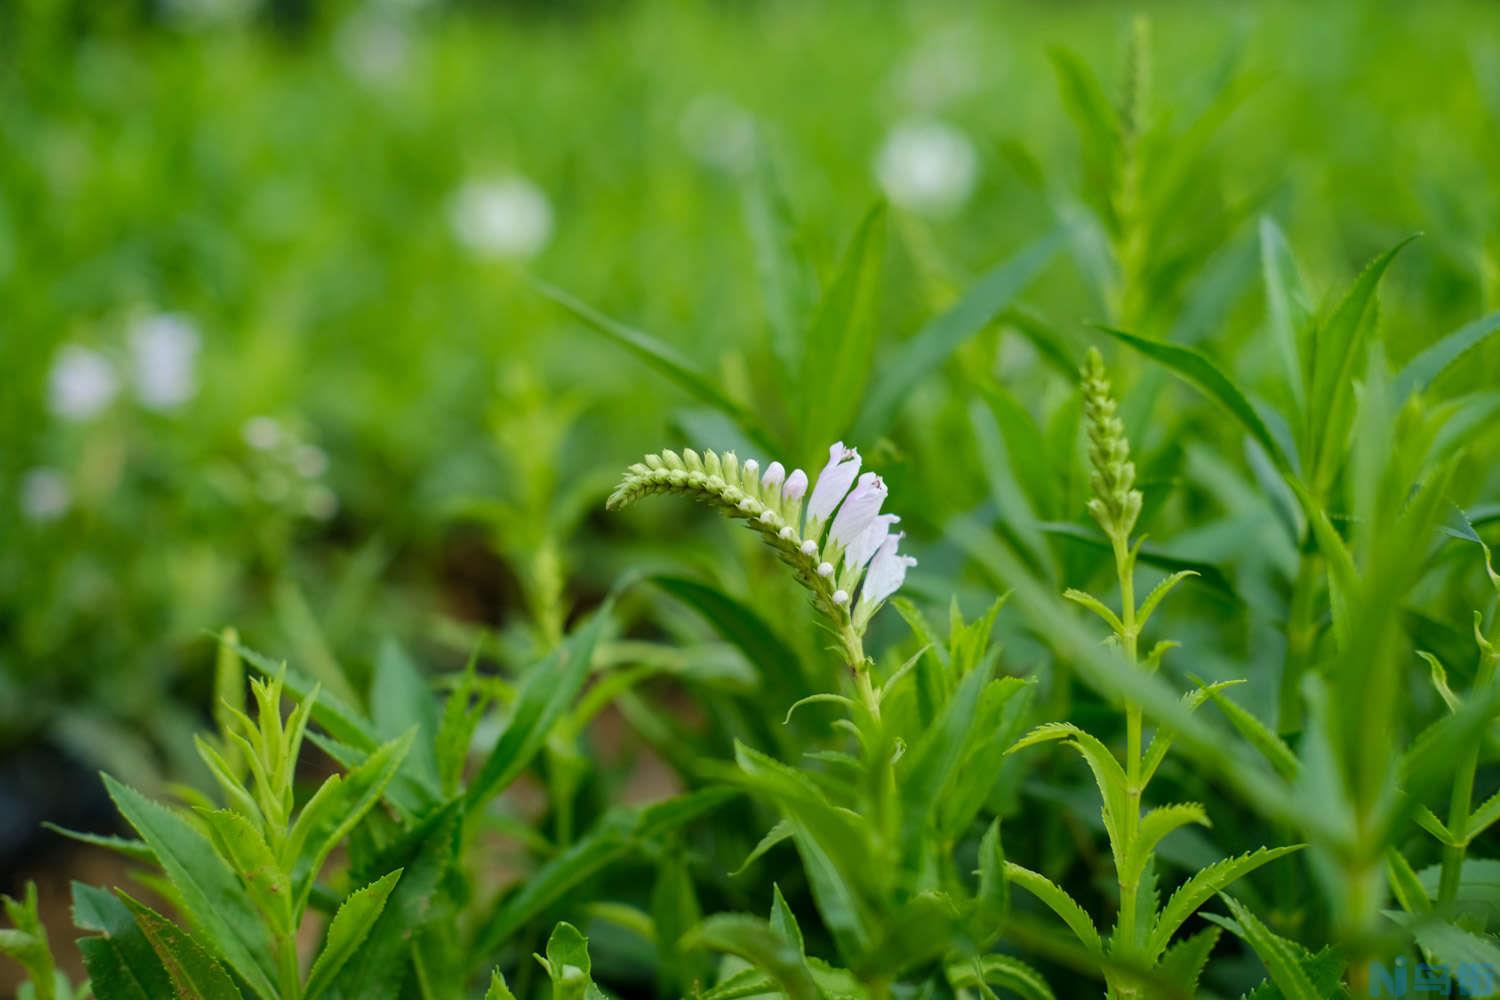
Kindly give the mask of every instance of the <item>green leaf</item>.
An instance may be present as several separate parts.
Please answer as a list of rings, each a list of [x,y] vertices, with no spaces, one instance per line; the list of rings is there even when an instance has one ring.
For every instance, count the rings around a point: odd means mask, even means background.
[[[884,244],[885,205],[879,202],[868,210],[851,240],[805,334],[799,381],[804,412],[798,454],[810,456],[849,430],[869,378],[877,327],[868,315],[867,303],[876,288]]]
[[[477,813],[480,806],[511,783],[525,768],[544,744],[553,725],[569,708],[588,675],[594,649],[612,607],[612,600],[606,600],[589,621],[578,629],[547,657],[530,668],[522,683],[505,730],[475,776],[467,791],[468,811]]]
[[[152,946],[124,903],[108,891],[75,881],[72,885],[73,923],[81,930],[94,932],[103,936],[80,938],[79,945],[96,995],[103,1000],[159,1000],[172,994],[171,979]]]
[[[1477,921],[1488,927],[1500,927],[1500,860],[1483,859],[1470,857],[1464,860],[1461,867],[1456,902],[1460,915]],[[1440,892],[1441,864],[1434,864],[1421,870],[1417,877],[1427,898],[1436,899]]]
[[[1055,995],[1041,973],[1019,959],[1009,955],[987,954],[973,959],[950,962],[944,969],[950,986],[955,990],[977,989],[980,983],[1006,990],[1025,1000],[1055,1000]]]
[[[382,797],[398,770],[414,739],[414,731],[384,744],[343,775],[331,775],[303,807],[288,835],[284,849],[293,864],[293,896],[299,909],[304,906],[323,863],[335,847],[346,838]]]
[[[1125,631],[1125,626],[1116,613],[1095,596],[1075,588],[1069,588],[1062,593],[1064,598],[1089,610],[1106,623],[1117,636]]]
[[[1208,398],[1217,403],[1261,446],[1280,472],[1289,479],[1295,479],[1294,465],[1248,399],[1212,362],[1196,351],[1162,342],[1149,340],[1122,331],[1101,327],[1101,330],[1147,357],[1164,365],[1171,372],[1197,389]]]
[[[221,857],[229,861],[274,937],[276,950],[295,948],[292,938],[295,928],[293,904],[286,875],[279,860],[275,857],[258,828],[242,815],[231,810],[200,809],[196,811],[207,827],[215,847]]]
[[[400,994],[408,973],[412,938],[435,918],[435,895],[456,856],[463,813],[461,802],[453,802],[431,815],[366,864],[353,874],[360,881],[374,881],[373,875],[403,870],[399,880],[390,891],[362,942],[321,991],[335,1000],[393,1000]]]
[[[1148,937],[1146,954],[1150,957],[1161,955],[1178,929],[1206,902],[1224,888],[1265,864],[1301,849],[1303,845],[1292,845],[1275,848],[1261,848],[1249,853],[1217,862],[1199,871],[1179,886],[1162,909]]]
[[[1076,750],[1085,760],[1093,774],[1103,802],[1102,814],[1114,857],[1124,857],[1127,845],[1123,825],[1130,811],[1126,775],[1117,760],[1097,738],[1069,723],[1046,723],[1036,727],[1012,746],[1007,753],[1014,753],[1022,749],[1050,741],[1060,741]]]
[[[1092,955],[1103,955],[1103,949],[1097,930],[1087,912],[1064,890],[1043,875],[1011,862],[1006,862],[1005,871],[1007,879],[1025,889],[1047,906],[1070,928],[1078,939]]]
[[[1316,471],[1311,480],[1316,484],[1324,482],[1328,472],[1342,456],[1342,437],[1347,432],[1346,403],[1353,390],[1353,380],[1367,335],[1372,304],[1379,281],[1395,257],[1416,235],[1407,237],[1367,265],[1329,319],[1316,330],[1308,397],[1307,448],[1310,467]]]
[[[547,942],[545,960],[540,960],[553,982],[553,1000],[582,1000],[597,993],[592,983],[591,974],[592,965],[588,949],[588,939],[571,924],[564,922],[555,927]]]
[[[785,193],[778,182],[768,156],[757,157],[757,168],[746,188],[744,203],[746,221],[754,249],[756,269],[769,328],[772,352],[780,367],[781,375],[789,380],[795,375],[800,359],[801,333],[816,297],[817,282]]]
[[[1425,392],[1440,375],[1466,354],[1480,345],[1500,328],[1500,310],[1474,321],[1438,340],[1409,361],[1396,376],[1393,385],[1393,401],[1398,406],[1414,392]]]
[[[277,996],[273,984],[276,974],[270,941],[256,911],[239,880],[213,848],[207,839],[179,816],[106,775],[102,776],[109,794],[122,815],[150,847],[187,908],[189,918],[207,934],[213,947],[236,973],[261,997],[272,1000]],[[160,943],[152,937],[153,946],[160,952]],[[142,927],[152,938],[149,927]]]
[[[1260,223],[1263,273],[1272,335],[1283,369],[1283,373],[1299,422],[1306,405],[1306,391],[1301,354],[1301,345],[1312,324],[1313,316],[1309,298],[1302,284],[1296,261],[1282,232],[1272,219],[1263,216]]]
[[[708,917],[683,939],[683,947],[712,950],[739,956],[772,978],[790,1000],[819,1000],[820,992],[800,951],[793,942],[774,932],[767,922],[746,914],[721,913]]]
[[[329,926],[322,949],[311,969],[303,995],[306,1000],[315,1000],[328,986],[364,941],[381,914],[390,895],[405,870],[399,868],[349,895],[340,905]]]
[[[1060,231],[1048,235],[997,264],[972,283],[958,301],[897,347],[881,366],[860,410],[853,435],[855,440],[872,442],[886,432],[920,380],[939,368],[962,343],[994,321],[1043,270],[1063,243],[1064,234]]]
[[[1242,736],[1267,760],[1281,777],[1290,781],[1294,780],[1300,772],[1300,763],[1291,749],[1279,736],[1258,718],[1220,692],[1219,685],[1207,685],[1195,676],[1194,680]]]
[[[759,422],[750,412],[727,396],[694,363],[668,344],[648,334],[606,316],[560,289],[545,282],[535,281],[535,286],[540,293],[565,309],[589,329],[628,351],[693,397],[723,412],[748,432],[763,440],[764,436],[759,430]]]
[[[977,730],[974,724],[982,696],[994,673],[998,657],[990,657],[967,673],[935,722],[926,729],[902,761],[899,785],[903,819],[902,841],[904,854],[910,863],[916,860],[926,832],[932,828],[944,793],[950,786],[962,761],[974,742],[988,734]]]
[[[311,718],[335,738],[360,750],[368,752],[378,746],[380,741],[372,724],[359,712],[350,706],[331,691],[319,690],[311,711]],[[226,638],[226,642],[255,669],[268,678],[282,678],[285,691],[299,701],[305,700],[318,686],[317,682],[282,662],[277,661]]]
[[[1438,963],[1451,969],[1479,968],[1491,971],[1500,968],[1500,942],[1488,935],[1477,934],[1435,917],[1417,917],[1397,911],[1385,911],[1387,917],[1408,929],[1421,947]],[[1500,994],[1500,990],[1467,992],[1469,996],[1495,997]],[[1492,975],[1487,982],[1492,985],[1495,981]]]
[[[777,630],[752,608],[715,587],[692,579],[669,575],[653,575],[645,579],[699,614],[722,638],[740,650],[767,683],[768,689],[774,697],[794,697],[806,689],[803,668],[796,652],[780,636]]]
[[[1428,913],[1432,910],[1431,900],[1417,875],[1405,857],[1394,846],[1386,850],[1387,868],[1387,879],[1394,895],[1404,910],[1411,914],[1420,915]]]
[[[1157,971],[1166,980],[1180,987],[1189,995],[1197,995],[1198,983],[1210,955],[1221,935],[1219,927],[1211,927],[1180,941],[1167,950],[1158,964]]]
[[[979,883],[975,901],[975,916],[982,942],[991,940],[1000,933],[1003,923],[1010,911],[1009,881],[1006,877],[1006,860],[1000,834],[1000,821],[997,817],[991,823],[981,840],[979,848]]]
[[[1194,803],[1182,803],[1151,809],[1139,820],[1135,833],[1120,864],[1119,879],[1124,885],[1138,885],[1160,841],[1169,834],[1185,825],[1196,824],[1206,827],[1211,825],[1201,805]]]
[[[1304,949],[1292,942],[1271,932],[1255,915],[1231,897],[1221,896],[1234,918],[1236,931],[1251,947],[1266,967],[1270,977],[1286,1000],[1325,1000],[1327,993],[1316,985],[1306,967],[1310,957]]]
[[[159,914],[120,891],[119,896],[131,913],[168,973],[178,997],[184,1000],[243,1000],[243,996],[229,974],[209,952],[188,933]],[[268,998],[279,996],[274,991],[262,994]]]
[[[496,969],[491,975],[491,980],[484,996],[483,1000],[517,1000],[509,988],[504,976]]]
[[[867,954],[873,940],[874,909],[868,889],[874,866],[867,829],[856,815],[831,805],[823,793],[807,775],[743,745],[736,744],[736,758],[747,783],[755,793],[776,806],[793,828],[794,838],[821,916],[845,957]]]
[[[667,800],[640,810],[618,808],[608,813],[585,835],[566,850],[549,860],[527,878],[514,893],[503,899],[486,921],[476,939],[475,952],[487,953],[502,944],[517,929],[558,900],[570,889],[640,845],[653,843],[674,830],[722,804],[734,795],[731,791],[721,788],[708,788]]]
[[[785,820],[780,820],[767,832],[750,852],[738,868],[728,874],[732,877],[740,875],[772,848],[790,839],[793,835],[793,827]]]
[[[23,901],[19,902],[7,896],[0,895],[6,913],[14,929],[0,929],[0,952],[20,963],[26,969],[37,1000],[55,1000],[58,977],[45,927],[40,918],[37,889],[34,882],[28,880]]]
[[[392,740],[415,728],[417,736],[402,763],[398,778],[428,794],[428,806],[436,803],[439,790],[439,777],[434,746],[439,724],[439,708],[428,683],[400,645],[388,638],[380,647],[370,688],[370,704],[372,720],[376,731],[382,741]]]
[[[1164,598],[1180,583],[1187,578],[1198,576],[1195,570],[1183,570],[1172,574],[1162,580],[1154,587],[1138,610],[1138,627],[1144,629],[1151,616]]]

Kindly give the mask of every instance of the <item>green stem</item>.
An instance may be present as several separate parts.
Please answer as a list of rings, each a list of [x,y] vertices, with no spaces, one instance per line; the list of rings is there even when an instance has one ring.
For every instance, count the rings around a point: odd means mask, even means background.
[[[1442,856],[1438,901],[1440,907],[1450,907],[1456,900],[1467,850],[1468,827],[1472,805],[1473,785],[1477,770],[1479,750],[1477,743],[1459,758],[1451,794],[1447,825],[1458,845],[1445,845]],[[1496,658],[1486,654],[1482,656],[1472,690],[1475,695],[1480,695],[1491,685],[1496,668]]]
[[[1128,814],[1120,819],[1125,841],[1124,849],[1128,851],[1136,836],[1143,790],[1142,771],[1142,710],[1138,704],[1127,702],[1125,707],[1127,726],[1126,762]],[[1121,593],[1122,620],[1123,628],[1119,637],[1131,670],[1137,668],[1138,652],[1137,610],[1134,593],[1132,557],[1127,537],[1117,534],[1111,537]],[[1121,881],[1120,940],[1128,949],[1134,946],[1138,916],[1138,880]]]
[[[1302,728],[1301,680],[1312,660],[1317,631],[1317,609],[1318,583],[1323,576],[1320,556],[1310,553],[1303,553],[1293,585],[1288,618],[1286,647],[1279,699],[1279,729],[1283,732],[1293,732]]]

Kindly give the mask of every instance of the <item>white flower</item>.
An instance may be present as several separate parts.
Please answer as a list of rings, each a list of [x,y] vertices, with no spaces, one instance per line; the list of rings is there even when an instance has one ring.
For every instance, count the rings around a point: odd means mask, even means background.
[[[504,178],[471,182],[460,188],[450,200],[449,219],[457,240],[471,251],[490,257],[530,257],[539,252],[549,241],[553,226],[552,209],[545,193],[529,180],[518,175]]]
[[[867,472],[860,476],[858,482],[840,507],[830,529],[830,540],[842,548],[848,548],[873,522],[887,496],[887,488],[880,476],[872,472]]]
[[[955,24],[922,40],[914,50],[892,80],[893,97],[907,104],[924,109],[933,109],[973,93],[983,81],[984,73],[981,67],[981,55],[974,40],[974,34],[967,25]]]
[[[870,563],[860,596],[860,608],[867,615],[897,591],[904,582],[907,569],[917,563],[915,558],[899,554],[897,548],[903,533],[888,535]]]
[[[694,158],[707,166],[732,172],[744,169],[751,163],[755,151],[756,129],[754,117],[742,107],[721,95],[709,94],[696,97],[687,108],[679,124],[679,132],[683,145]]]
[[[856,571],[862,569],[882,546],[890,533],[892,526],[900,521],[899,516],[894,514],[882,514],[875,517],[871,522],[849,545],[844,554],[845,571]]]
[[[390,83],[400,78],[408,63],[411,46],[409,34],[397,18],[363,10],[346,18],[337,31],[334,44],[340,60],[352,75],[370,84]]]
[[[182,405],[194,396],[197,390],[196,368],[201,339],[197,331],[187,318],[177,314],[159,313],[142,318],[132,325],[128,337],[132,354],[132,374],[136,392],[143,406],[155,410],[166,410]]]
[[[802,469],[798,468],[793,471],[786,479],[782,492],[783,498],[789,502],[796,502],[803,497],[807,489],[808,477]]]
[[[782,485],[786,475],[784,467],[779,461],[772,461],[763,474],[761,481],[762,490],[769,493]]]
[[[314,445],[304,444],[297,448],[294,460],[294,464],[298,473],[305,478],[314,479],[322,476],[327,469],[329,464],[327,454],[320,448]]]
[[[950,213],[963,205],[971,195],[975,181],[977,158],[973,145],[964,133],[935,119],[902,123],[888,135],[876,161],[875,170],[879,184],[893,203],[920,213],[942,216]]]
[[[36,522],[47,522],[57,519],[67,512],[72,502],[72,492],[67,480],[58,470],[48,467],[37,467],[26,472],[22,479],[20,489],[20,506],[23,514],[29,519]]]
[[[118,392],[119,384],[114,368],[103,354],[81,345],[71,344],[62,348],[55,361],[49,377],[49,407],[54,414],[67,420],[82,421],[90,419],[109,406]]]
[[[318,486],[307,493],[304,503],[304,509],[309,516],[320,521],[328,521],[336,514],[339,506],[336,494],[330,489],[325,486]]]
[[[857,449],[844,447],[843,442],[837,442],[830,447],[828,462],[818,477],[807,505],[807,527],[805,533],[813,538],[818,536],[824,523],[847,494],[859,471],[861,460]]]
[[[277,447],[283,441],[283,430],[277,419],[267,416],[256,416],[247,421],[242,430],[242,436],[249,446],[257,450],[268,451]]]

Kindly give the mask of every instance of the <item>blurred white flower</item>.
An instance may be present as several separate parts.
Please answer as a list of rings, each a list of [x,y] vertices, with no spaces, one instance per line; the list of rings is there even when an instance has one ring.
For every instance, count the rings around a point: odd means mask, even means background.
[[[891,80],[894,96],[903,103],[916,108],[931,111],[977,90],[982,79],[981,54],[972,27],[956,25],[929,35],[920,42]],[[983,54],[988,57],[991,50],[985,49]]]
[[[330,489],[324,486],[318,486],[308,492],[304,502],[305,511],[311,517],[320,521],[330,520],[338,511],[338,502],[336,494]]]
[[[77,421],[90,419],[109,406],[118,392],[119,384],[114,368],[108,359],[101,353],[81,345],[73,344],[64,347],[57,355],[49,379],[49,405],[52,412],[61,418]]]
[[[20,506],[23,514],[32,521],[45,522],[55,520],[67,512],[72,502],[72,492],[67,480],[58,470],[48,467],[37,467],[26,472],[22,478],[20,490]]]
[[[878,155],[875,166],[876,176],[887,197],[895,204],[923,214],[944,215],[962,206],[971,195],[976,178],[977,158],[973,145],[965,134],[952,126],[935,120],[904,122],[889,133]]]
[[[327,470],[329,463],[327,455],[322,449],[314,445],[305,444],[298,447],[295,454],[294,463],[297,472],[306,479],[315,479],[323,475]]]
[[[553,226],[552,209],[545,193],[529,180],[519,176],[468,182],[452,196],[449,206],[450,223],[458,241],[471,251],[491,257],[529,257],[539,252],[550,239]]]
[[[686,150],[698,161],[709,166],[733,172],[747,167],[753,158],[756,139],[755,119],[748,111],[723,95],[709,94],[697,97],[688,105],[679,123],[679,136]]]
[[[186,28],[195,29],[205,29],[232,24],[246,20],[255,11],[259,0],[162,0],[162,9],[167,18]]]
[[[368,11],[361,11],[345,19],[338,29],[334,41],[334,47],[341,62],[352,75],[368,83],[388,83],[399,78],[409,62],[412,45],[409,32],[397,18]]]
[[[177,407],[191,399],[197,392],[196,367],[202,339],[188,317],[171,313],[159,313],[142,318],[133,324],[129,333],[135,389],[142,405],[152,410],[165,410]]]
[[[243,439],[251,448],[267,452],[277,447],[283,441],[283,430],[277,419],[267,416],[257,416],[247,420],[242,430]]]

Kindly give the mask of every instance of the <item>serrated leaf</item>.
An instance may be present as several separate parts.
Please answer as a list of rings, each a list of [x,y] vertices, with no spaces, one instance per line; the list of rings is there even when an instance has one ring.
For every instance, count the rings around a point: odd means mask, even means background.
[[[517,1000],[499,970],[494,970],[491,975],[491,979],[483,1000]]]
[[[1161,955],[1178,929],[1208,900],[1236,881],[1265,864],[1302,849],[1303,844],[1275,848],[1261,848],[1249,853],[1217,862],[1197,872],[1178,887],[1161,910],[1148,938],[1146,954],[1151,957]]]
[[[209,936],[211,946],[259,996],[274,1000],[275,967],[270,940],[243,886],[206,838],[176,814],[106,775],[102,776],[108,792],[120,812],[152,850],[187,909],[189,918]]]
[[[365,940],[381,914],[389,896],[405,870],[398,868],[349,895],[340,905],[329,925],[322,948],[311,969],[303,995],[306,1000],[314,1000],[323,993]]]
[[[171,979],[152,946],[124,903],[110,892],[75,881],[72,885],[73,923],[81,930],[93,932],[103,936],[82,938],[78,943],[96,995],[103,1000],[159,1000],[172,994]]]
[[[1326,993],[1318,988],[1306,967],[1308,956],[1305,949],[1271,932],[1255,915],[1231,897],[1222,896],[1234,919],[1239,935],[1250,945],[1267,969],[1271,981],[1275,983],[1285,1000],[1325,1000]]]
[[[1070,929],[1089,952],[1094,955],[1103,955],[1103,949],[1099,934],[1087,912],[1063,889],[1042,875],[1012,862],[1006,862],[1005,871],[1007,879],[1025,889],[1055,913]]]
[[[1023,1000],[1055,1000],[1055,995],[1041,973],[1013,955],[987,954],[974,959],[949,962],[944,969],[949,984],[954,990],[975,989],[981,983],[1006,990]]]
[[[177,996],[183,1000],[243,1000],[243,996],[224,967],[190,934],[153,910],[120,891],[119,896],[131,913],[168,973]],[[268,998],[278,996],[274,993],[262,994]]]
[[[356,878],[371,878],[375,872],[389,873],[401,868],[402,873],[355,953],[344,962],[321,992],[335,1000],[393,1000],[400,994],[408,973],[412,937],[433,919],[437,890],[455,858],[463,814],[461,801],[444,806],[366,864],[371,871],[355,872]]]
[[[359,823],[380,799],[396,774],[414,738],[414,731],[382,745],[361,762],[344,774],[331,776],[302,808],[288,836],[285,848],[293,865],[293,896],[299,912],[309,895],[322,865],[332,851]]]
[[[1188,938],[1181,940],[1168,949],[1158,964],[1157,971],[1166,980],[1182,988],[1189,995],[1197,995],[1198,981],[1221,934],[1219,927],[1210,927]]]
[[[1195,824],[1207,827],[1211,825],[1201,805],[1194,803],[1181,803],[1155,808],[1148,811],[1140,818],[1133,837],[1120,863],[1119,879],[1122,885],[1138,885],[1158,845],[1163,838],[1183,826]]]
[[[1097,738],[1069,723],[1045,723],[1035,728],[1010,748],[1009,753],[1048,741],[1062,741],[1080,753],[1092,771],[1103,802],[1103,818],[1114,856],[1120,857],[1125,854],[1127,845],[1122,825],[1130,810],[1126,775],[1115,757]]]

